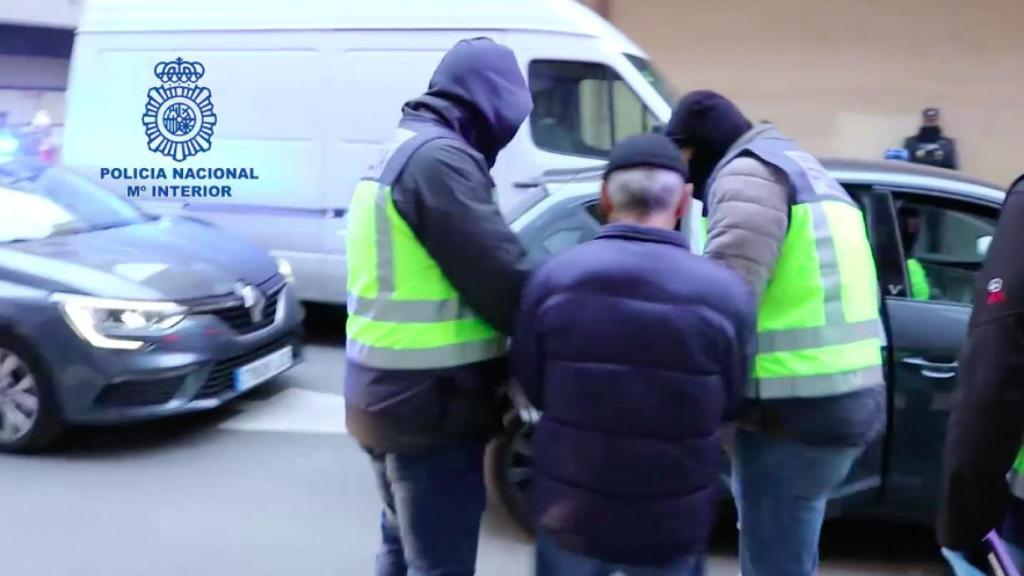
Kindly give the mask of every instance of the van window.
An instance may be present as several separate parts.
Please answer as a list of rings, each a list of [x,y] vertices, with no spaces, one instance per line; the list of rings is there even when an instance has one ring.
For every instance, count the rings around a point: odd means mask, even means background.
[[[625,137],[650,130],[658,121],[631,88],[613,68],[599,64],[562,61],[533,61],[529,67],[529,80],[535,107],[531,115],[531,129],[535,144],[542,149],[553,152],[599,158],[606,158],[614,144]]]
[[[674,104],[679,95],[675,91],[668,83],[659,71],[647,60],[641,57],[628,54],[624,54],[627,59],[669,104]]]

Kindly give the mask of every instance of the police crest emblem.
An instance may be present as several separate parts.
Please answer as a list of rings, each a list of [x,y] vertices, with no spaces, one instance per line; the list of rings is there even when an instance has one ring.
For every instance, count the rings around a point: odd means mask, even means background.
[[[180,57],[172,61],[158,63],[154,69],[155,76],[161,81],[162,86],[150,88],[142,122],[145,127],[149,149],[180,162],[210,149],[212,144],[213,129],[217,122],[210,90],[197,84],[206,73],[202,63],[185,61]]]

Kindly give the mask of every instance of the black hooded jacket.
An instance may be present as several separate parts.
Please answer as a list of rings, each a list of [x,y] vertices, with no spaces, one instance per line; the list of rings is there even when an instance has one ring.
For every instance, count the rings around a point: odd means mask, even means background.
[[[489,171],[500,151],[511,141],[532,109],[532,98],[511,50],[485,38],[460,41],[443,59],[431,80],[427,94],[406,103],[399,126],[406,129],[441,128],[452,136],[428,142],[412,155],[391,191],[395,208],[462,298],[484,320],[500,332],[509,333],[527,274],[525,251],[499,211]],[[348,430],[367,448],[382,452],[416,452],[452,442],[487,438],[498,426],[501,414],[496,387],[506,379],[504,358],[448,369],[416,370],[378,370],[348,361],[345,388]]]
[[[959,168],[959,162],[956,145],[954,140],[943,135],[940,126],[922,126],[916,135],[906,138],[904,145],[910,156],[910,162],[955,170]]]
[[[937,527],[939,542],[948,548],[971,552],[989,531],[1001,525],[1010,510],[1003,536],[1024,546],[1024,503],[1010,497],[1006,476],[1014,461],[1024,437],[1024,287],[1024,261],[1020,256],[1020,247],[1024,245],[1024,181],[1022,177],[1011,190],[1006,199],[995,235],[982,270],[977,277],[974,305],[965,346],[960,357],[958,398],[952,409],[947,435],[940,516]]]

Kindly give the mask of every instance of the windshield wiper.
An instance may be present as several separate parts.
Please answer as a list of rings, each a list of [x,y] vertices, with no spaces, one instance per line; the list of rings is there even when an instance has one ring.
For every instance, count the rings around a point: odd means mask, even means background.
[[[129,221],[121,222],[100,225],[92,226],[86,228],[81,231],[85,232],[90,232],[108,230],[122,227],[131,225],[134,223]]]

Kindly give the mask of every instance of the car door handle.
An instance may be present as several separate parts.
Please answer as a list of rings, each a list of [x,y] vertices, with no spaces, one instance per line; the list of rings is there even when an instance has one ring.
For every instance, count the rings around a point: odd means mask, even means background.
[[[958,362],[954,361],[949,363],[937,362],[933,362],[920,357],[907,357],[902,360],[902,363],[920,368],[921,373],[924,377],[939,379],[946,379],[955,377],[958,369]]]

